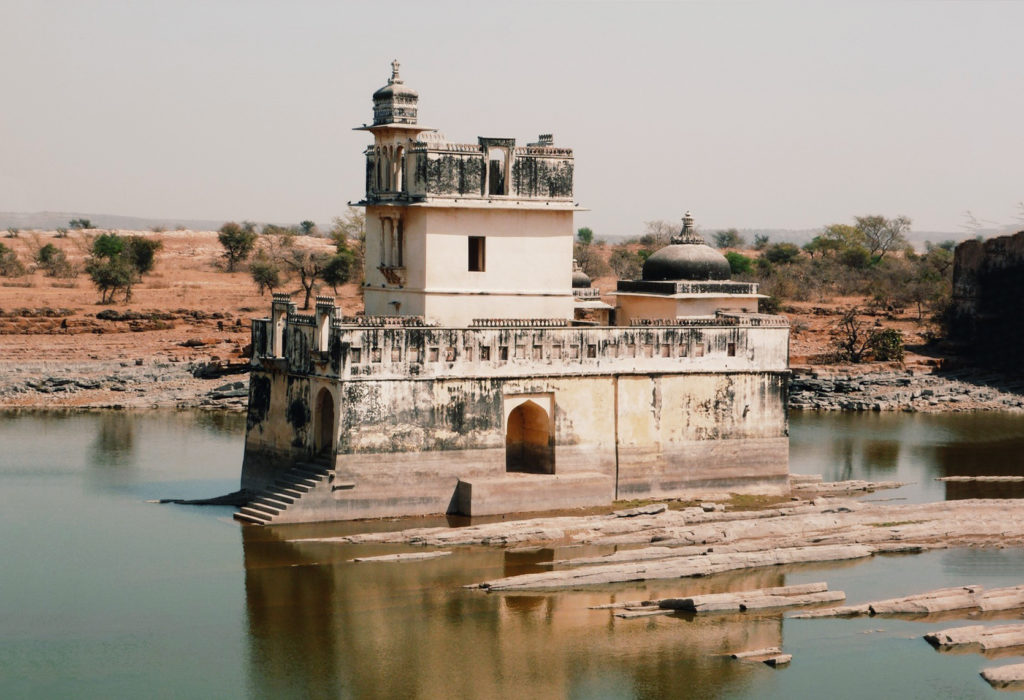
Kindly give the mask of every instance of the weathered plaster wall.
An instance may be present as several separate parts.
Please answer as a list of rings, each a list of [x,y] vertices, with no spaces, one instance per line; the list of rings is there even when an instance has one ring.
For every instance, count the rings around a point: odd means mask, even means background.
[[[712,490],[780,490],[787,474],[785,325],[612,328],[537,328],[333,327],[326,352],[318,352],[314,319],[293,314],[286,330],[285,357],[267,358],[266,345],[256,345],[242,486],[260,489],[296,461],[312,458],[318,427],[316,397],[323,386],[335,395],[337,455],[333,462],[337,483],[355,482],[354,488],[333,490],[329,486],[288,510],[288,519],[324,519],[445,512],[451,505],[457,480],[502,475],[506,467],[506,423],[512,408],[528,399],[550,410],[555,474],[595,472],[606,475],[619,496],[664,496]],[[254,323],[253,341],[264,342],[269,321]],[[730,342],[745,349],[735,357],[727,354]],[[691,352],[696,343],[706,350],[699,356]]]

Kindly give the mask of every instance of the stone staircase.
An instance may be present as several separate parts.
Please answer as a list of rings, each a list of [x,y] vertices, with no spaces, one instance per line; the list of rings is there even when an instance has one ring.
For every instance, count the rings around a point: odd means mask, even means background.
[[[329,476],[329,467],[325,464],[314,462],[302,462],[296,464],[281,475],[275,483],[234,514],[235,519],[245,523],[261,525],[272,524],[293,504],[321,484],[327,481]]]

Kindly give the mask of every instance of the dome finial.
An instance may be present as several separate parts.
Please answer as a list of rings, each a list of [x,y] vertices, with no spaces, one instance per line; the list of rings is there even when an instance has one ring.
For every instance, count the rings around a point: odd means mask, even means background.
[[[401,83],[403,82],[399,76],[399,70],[400,64],[398,60],[394,59],[391,63],[392,71],[392,75],[388,82],[390,84]]]
[[[682,229],[679,234],[672,236],[670,242],[673,244],[706,244],[703,238],[697,231],[694,223],[694,219],[690,211],[687,210],[682,220],[683,224]]]

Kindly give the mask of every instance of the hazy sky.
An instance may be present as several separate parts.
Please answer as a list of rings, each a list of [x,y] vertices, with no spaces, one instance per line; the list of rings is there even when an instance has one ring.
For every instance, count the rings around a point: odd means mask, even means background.
[[[703,228],[812,228],[869,213],[911,216],[915,230],[958,231],[969,208],[982,220],[1011,224],[1024,197],[1024,59],[1020,50],[1024,2],[740,3],[499,2],[482,3],[176,0],[0,0],[0,211],[69,211],[175,218],[327,221],[362,196],[366,134],[350,129],[372,119],[370,94],[386,82],[393,57],[401,61],[403,79],[420,93],[420,121],[458,142],[474,142],[478,135],[514,137],[523,143],[546,131],[576,153],[576,201],[592,210],[576,217],[600,236],[638,233],[648,219],[677,219],[690,208]]]

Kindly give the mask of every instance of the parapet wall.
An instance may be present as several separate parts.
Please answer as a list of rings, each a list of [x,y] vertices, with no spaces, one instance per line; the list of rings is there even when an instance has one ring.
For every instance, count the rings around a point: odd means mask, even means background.
[[[253,321],[253,364],[257,367],[270,360],[292,371],[342,379],[419,379],[449,377],[510,377],[592,374],[630,374],[723,371],[785,371],[788,366],[788,323],[782,318],[742,314],[622,327],[590,327],[522,325],[506,320],[478,320],[475,328],[452,328],[406,325],[355,326],[331,321],[329,338],[320,353],[311,352],[320,345],[315,317],[291,313],[285,320],[284,350],[279,356],[271,347],[270,319]]]

